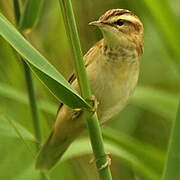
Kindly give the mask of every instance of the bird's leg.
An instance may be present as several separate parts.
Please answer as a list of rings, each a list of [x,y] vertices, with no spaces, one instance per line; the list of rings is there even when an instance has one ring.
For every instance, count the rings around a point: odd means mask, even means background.
[[[78,118],[81,114],[81,113],[85,111],[89,112],[93,114],[97,111],[98,103],[98,102],[95,96],[93,95],[91,100],[87,100],[85,101],[92,105],[92,109],[87,110],[86,108],[85,110],[80,108],[74,109],[74,112],[72,118],[74,119]]]

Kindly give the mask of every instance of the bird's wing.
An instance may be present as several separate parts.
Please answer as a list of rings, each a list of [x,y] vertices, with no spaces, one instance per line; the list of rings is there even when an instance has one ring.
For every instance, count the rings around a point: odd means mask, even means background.
[[[84,56],[85,65],[86,69],[93,61],[93,54],[96,54],[96,52],[99,48],[99,45],[102,44],[103,39],[99,41],[91,48],[89,50]],[[72,73],[69,78],[68,81],[71,85],[74,81],[75,79],[76,81],[76,77],[75,73]],[[57,111],[57,115],[63,105],[63,103],[60,103],[59,107]]]

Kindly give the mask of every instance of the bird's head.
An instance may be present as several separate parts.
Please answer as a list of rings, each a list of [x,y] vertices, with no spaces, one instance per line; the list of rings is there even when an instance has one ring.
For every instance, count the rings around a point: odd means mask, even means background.
[[[89,23],[89,25],[91,25],[98,26],[101,30],[103,34],[104,38],[109,46],[113,47],[114,46],[120,46],[130,48],[134,48],[137,50],[138,54],[142,54],[143,50],[143,25],[139,18],[134,14],[131,11],[123,9],[113,9],[108,11],[99,18],[99,20]]]

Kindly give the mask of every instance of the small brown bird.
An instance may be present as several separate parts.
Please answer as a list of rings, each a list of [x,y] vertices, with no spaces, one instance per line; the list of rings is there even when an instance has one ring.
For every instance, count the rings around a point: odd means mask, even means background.
[[[88,24],[99,27],[102,32],[104,38],[95,44],[87,53],[84,57],[88,78],[93,95],[95,96],[98,102],[97,114],[101,123],[110,119],[118,113],[125,107],[136,86],[138,80],[140,61],[139,59],[143,52],[143,25],[138,17],[129,10],[121,9],[114,9],[108,11],[97,20]],[[71,143],[85,128],[85,123],[81,115],[76,112],[75,110],[71,109],[65,105],[61,105],[57,115],[56,121],[48,138],[43,145],[38,155],[36,163],[36,168],[42,170],[48,170],[52,168],[67,149]],[[72,75],[69,81],[76,90],[79,91],[79,89],[76,77]]]

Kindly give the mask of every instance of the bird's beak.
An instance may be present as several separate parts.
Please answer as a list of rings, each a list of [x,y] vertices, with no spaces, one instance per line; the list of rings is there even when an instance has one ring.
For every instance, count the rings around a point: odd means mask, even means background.
[[[99,21],[94,21],[89,23],[88,25],[99,26],[103,24],[102,21],[101,21],[97,20]]]

